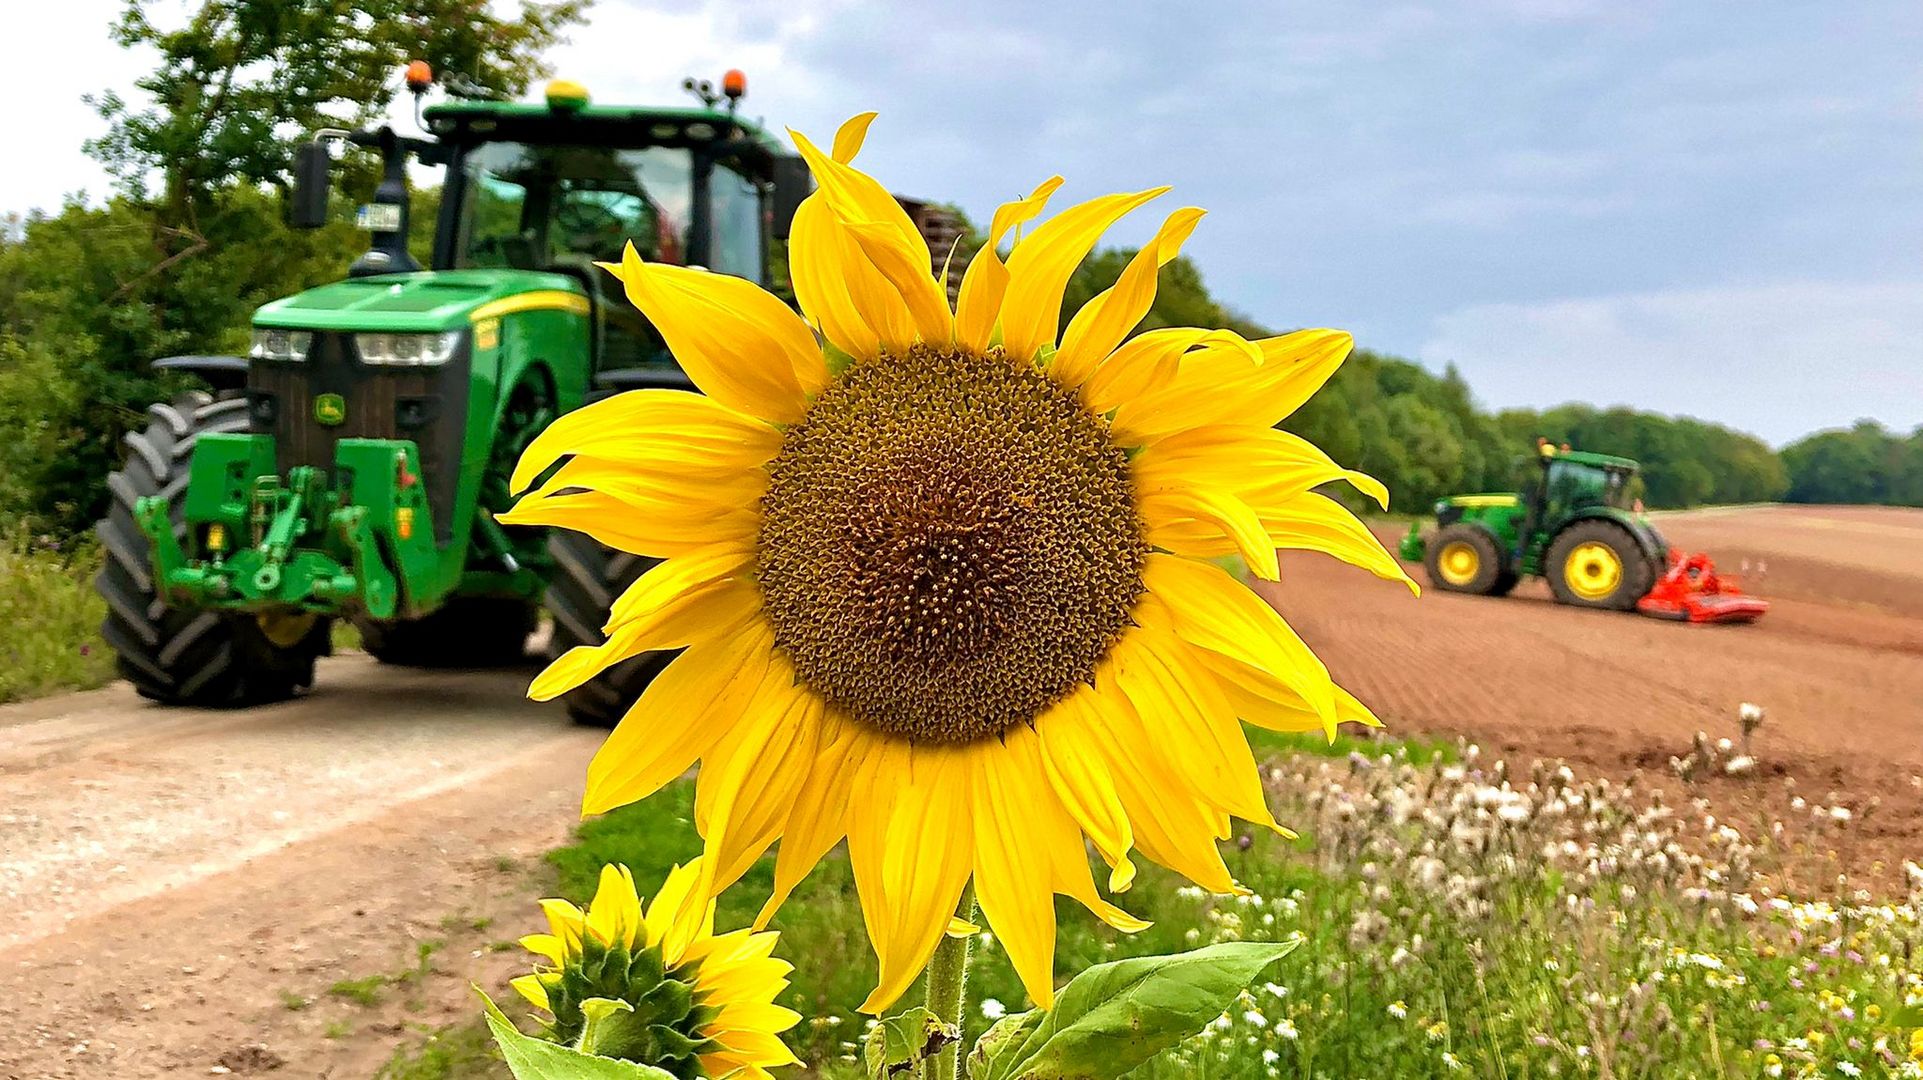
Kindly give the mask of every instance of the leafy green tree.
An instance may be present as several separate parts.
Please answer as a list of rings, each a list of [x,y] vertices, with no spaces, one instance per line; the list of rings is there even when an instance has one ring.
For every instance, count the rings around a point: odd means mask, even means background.
[[[539,58],[584,11],[588,0],[523,1],[517,15],[503,19],[488,0],[206,0],[183,28],[163,29],[150,18],[150,0],[128,0],[112,31],[118,45],[158,52],[160,63],[135,84],[150,103],[136,105],[111,92],[89,99],[109,125],[106,133],[86,144],[129,194],[144,199],[151,176],[161,174],[163,217],[176,228],[192,224],[197,201],[230,184],[279,184],[287,173],[295,143],[323,127],[362,128],[379,119],[395,89],[401,64],[420,58],[481,94],[517,96],[546,71]]]

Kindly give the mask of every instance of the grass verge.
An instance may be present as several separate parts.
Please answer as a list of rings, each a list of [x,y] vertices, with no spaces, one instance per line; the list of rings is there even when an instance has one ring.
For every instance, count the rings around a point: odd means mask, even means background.
[[[1349,746],[1281,739],[1263,749],[1284,754],[1264,769],[1272,805],[1302,840],[1244,831],[1224,843],[1224,855],[1249,896],[1211,897],[1148,865],[1122,904],[1155,924],[1139,935],[1117,935],[1069,903],[1059,907],[1058,975],[1121,956],[1173,952],[1220,940],[1304,937],[1301,948],[1203,1034],[1133,1074],[1138,1077],[1483,1076],[1923,1076],[1923,936],[1917,904],[1875,901],[1842,882],[1830,898],[1793,900],[1777,895],[1770,873],[1785,860],[1764,826],[1752,840],[1696,807],[1677,809],[1658,793],[1542,767],[1526,778],[1448,747],[1366,741]],[[849,866],[839,852],[826,859],[776,918],[781,954],[799,965],[783,1001],[806,1017],[787,1041],[823,1077],[852,1077],[865,1019],[851,1011],[875,979]],[[679,781],[647,801],[583,824],[574,842],[550,854],[562,895],[585,902],[602,862],[625,861],[650,893],[672,865],[696,854],[691,783]],[[1022,989],[992,935],[983,935],[970,982],[969,1039],[996,1013],[1024,1008]],[[748,924],[772,882],[769,859],[720,899],[718,927]]]
[[[99,565],[99,552],[90,543],[74,551],[59,551],[34,542],[31,537],[18,534],[0,541],[0,625],[9,628],[0,638],[0,703],[104,685],[114,677],[112,656],[97,634],[106,609],[90,583]]]

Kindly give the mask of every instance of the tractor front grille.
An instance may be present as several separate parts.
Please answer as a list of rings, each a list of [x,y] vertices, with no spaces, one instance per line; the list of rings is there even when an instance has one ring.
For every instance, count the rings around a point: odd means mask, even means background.
[[[469,385],[470,349],[465,340],[446,364],[435,367],[393,367],[362,363],[349,333],[315,332],[306,361],[251,360],[247,379],[251,431],[274,436],[280,474],[300,464],[332,469],[337,441],[344,438],[408,439],[416,442],[438,542],[444,545],[452,538],[454,499],[458,488]],[[318,406],[327,394],[339,397],[338,423],[323,422]]]

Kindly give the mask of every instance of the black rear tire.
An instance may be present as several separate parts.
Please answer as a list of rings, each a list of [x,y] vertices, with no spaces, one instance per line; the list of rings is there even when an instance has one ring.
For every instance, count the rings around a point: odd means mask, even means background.
[[[1440,529],[1426,546],[1424,561],[1428,579],[1433,587],[1445,591],[1481,595],[1498,595],[1499,582],[1508,572],[1493,537],[1483,529],[1457,523]],[[1463,546],[1473,551],[1475,558],[1473,569],[1467,576],[1445,572],[1444,559],[1452,550]]]
[[[329,650],[329,619],[279,620],[271,637],[261,621],[248,614],[174,609],[158,597],[150,543],[135,521],[134,504],[140,497],[158,495],[169,499],[176,534],[185,537],[183,510],[191,453],[201,434],[247,430],[247,403],[241,396],[197,393],[148,408],[148,426],[125,436],[126,455],[123,468],[108,477],[113,502],[95,529],[106,558],[94,584],[109,608],[101,633],[116,655],[117,670],[141,695],[166,704],[233,708],[285,699],[312,685],[316,658]]]
[[[1556,535],[1545,555],[1543,571],[1557,601],[1569,605],[1609,610],[1631,610],[1654,584],[1653,564],[1631,534],[1621,526],[1607,520],[1584,520],[1569,525]],[[1615,585],[1605,593],[1597,594],[1595,584],[1586,585],[1576,577],[1584,572],[1582,567],[1571,567],[1571,555],[1585,544],[1600,544],[1612,553],[1619,568]]]
[[[615,599],[659,560],[613,550],[584,534],[557,528],[550,531],[549,548],[554,564],[543,604],[553,620],[549,646],[550,660],[579,645],[598,645],[606,639],[601,631]],[[602,727],[614,727],[657,674],[678,654],[678,650],[649,652],[622,662],[562,697],[569,714],[577,723]]]
[[[380,622],[357,618],[363,649],[383,664],[428,668],[470,668],[512,666],[525,660],[527,640],[538,622],[538,611],[528,600],[492,597],[454,597],[429,614],[418,618]]]
[[[1498,576],[1488,595],[1499,597],[1507,596],[1511,593],[1520,581],[1520,576],[1512,571],[1505,569]]]

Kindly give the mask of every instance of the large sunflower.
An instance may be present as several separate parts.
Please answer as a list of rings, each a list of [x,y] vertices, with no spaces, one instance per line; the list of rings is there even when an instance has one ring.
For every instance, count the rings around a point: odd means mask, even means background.
[[[1239,553],[1260,577],[1277,578],[1277,548],[1322,550],[1392,580],[1409,579],[1354,516],[1312,488],[1342,478],[1386,504],[1386,490],[1274,425],[1305,401],[1348,355],[1348,334],[1314,329],[1253,342],[1221,330],[1159,329],[1128,338],[1202,211],[1176,210],[1109,289],[1082,308],[1057,342],[1060,306],[1071,274],[1110,224],[1167,189],[1106,196],[1063,210],[1021,237],[1004,263],[996,245],[1042,212],[1060,177],[999,210],[951,308],[925,242],[887,189],[851,165],[873,113],[844,124],[829,155],[794,135],[819,185],[794,218],[789,267],[802,317],[745,279],[645,262],[630,248],[611,270],[705,394],[634,391],[564,416],[530,446],[513,477],[517,492],[567,459],[503,521],[577,528],[618,549],[665,559],[615,602],[603,646],[574,648],[535,679],[533,697],[555,697],[638,651],[685,647],[607,740],[590,767],[585,813],[642,799],[700,760],[695,823],[706,841],[703,890],[722,890],[781,838],[767,919],[814,864],[845,836],[881,977],[864,1010],[889,1006],[928,961],[968,880],[1034,1000],[1051,1004],[1056,893],[1068,894],[1120,929],[1144,925],[1099,896],[1084,855],[1084,833],[1111,868],[1110,890],[1127,889],[1135,850],[1218,893],[1237,889],[1215,846],[1236,816],[1275,829],[1239,719],[1274,730],[1333,730],[1344,721],[1376,723],[1277,614],[1210,558]]]

